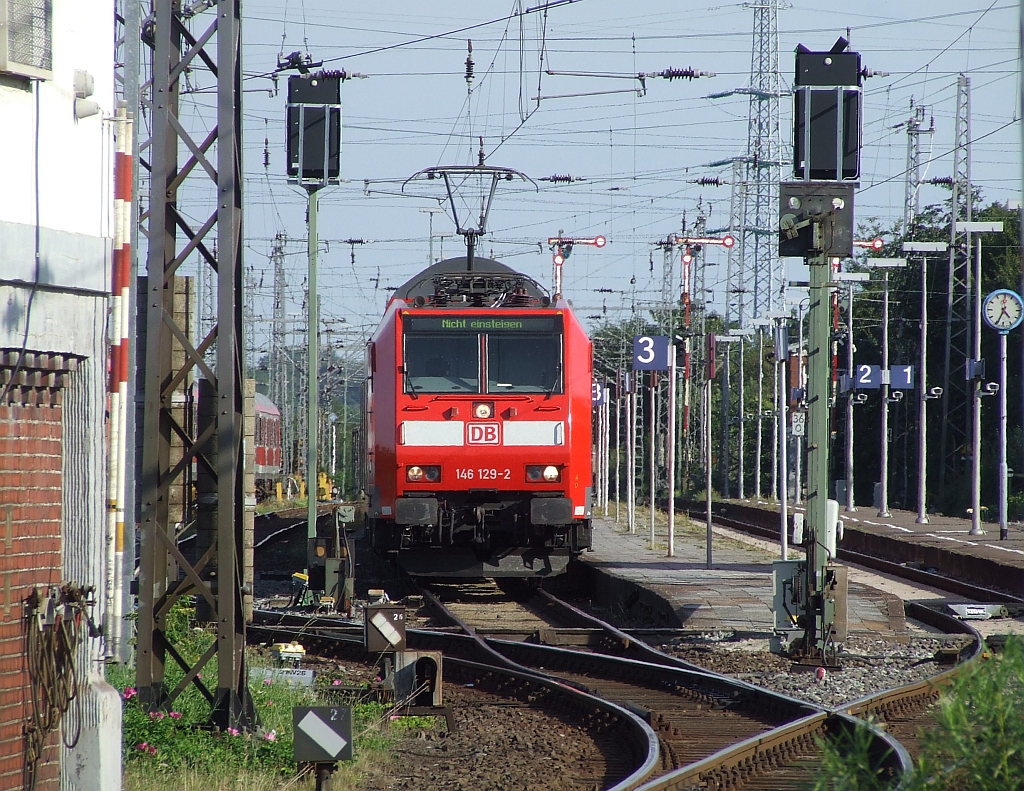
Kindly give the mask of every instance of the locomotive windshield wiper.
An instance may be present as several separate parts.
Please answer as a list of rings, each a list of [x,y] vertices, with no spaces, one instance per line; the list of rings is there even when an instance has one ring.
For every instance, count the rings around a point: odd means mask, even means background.
[[[403,383],[407,392],[409,392],[414,400],[418,399],[418,394],[412,384],[410,379],[407,365],[403,364],[402,368],[403,378]]]

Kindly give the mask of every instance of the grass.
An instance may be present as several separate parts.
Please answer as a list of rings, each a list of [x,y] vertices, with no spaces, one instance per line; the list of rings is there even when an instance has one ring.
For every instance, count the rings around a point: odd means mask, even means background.
[[[270,497],[257,504],[255,512],[259,515],[285,510],[303,508],[307,507],[308,501],[306,497],[291,499],[287,499],[279,500],[275,497]]]
[[[1024,787],[1024,640],[1011,634],[1002,653],[984,658],[959,675],[935,708],[936,725],[924,733],[921,754],[915,762],[913,777],[899,786],[900,791],[1021,791]],[[837,740],[821,742],[823,756],[812,788],[816,791],[893,791],[899,782],[877,771],[870,757],[865,728]]]
[[[153,791],[176,788],[185,791],[276,791],[285,789],[312,790],[315,780],[292,760],[292,707],[339,703],[330,690],[345,679],[321,673],[313,687],[297,687],[255,679],[249,686],[260,723],[252,732],[221,731],[208,727],[209,705],[193,685],[186,689],[168,710],[150,712],[134,691],[135,668],[113,665],[107,669],[108,680],[123,694],[123,726],[124,784],[125,791]],[[386,705],[375,703],[357,703],[353,705],[354,761],[340,765],[331,782],[334,791],[360,788],[362,778],[386,770],[390,745],[408,732],[434,728],[434,718],[403,718],[391,721]],[[213,634],[193,624],[194,610],[180,603],[168,615],[168,632],[177,649],[192,662],[215,640]],[[168,666],[168,688],[173,688],[183,676],[179,668]],[[269,664],[268,660],[251,652],[250,664]],[[214,664],[205,668],[211,677],[216,673]]]

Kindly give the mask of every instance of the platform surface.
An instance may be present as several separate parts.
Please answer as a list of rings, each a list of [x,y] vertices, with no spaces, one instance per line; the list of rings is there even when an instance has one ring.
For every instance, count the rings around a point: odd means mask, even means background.
[[[943,574],[974,584],[997,589],[1017,597],[1024,597],[1024,527],[1015,523],[1009,525],[1007,539],[1001,541],[998,523],[982,522],[983,536],[970,536],[971,520],[930,514],[928,524],[917,524],[917,512],[891,509],[889,516],[880,517],[876,508],[858,506],[856,512],[839,511],[846,535],[840,545],[869,554],[890,557],[898,562],[915,563]],[[774,511],[778,507],[770,502],[752,501],[725,501]],[[792,505],[794,511],[806,513],[805,505]]]
[[[624,579],[651,590],[668,602],[684,628],[697,631],[745,633],[767,635],[773,632],[772,602],[771,553],[715,534],[712,545],[712,569],[706,568],[706,536],[703,525],[690,524],[680,515],[675,537],[675,557],[667,558],[667,527],[660,513],[653,549],[650,542],[649,523],[639,524],[635,535],[612,519],[598,518],[594,520],[594,551],[582,554],[583,562],[606,574]],[[874,632],[890,637],[906,631],[902,603],[895,595],[850,581],[848,613],[848,628],[851,633]]]

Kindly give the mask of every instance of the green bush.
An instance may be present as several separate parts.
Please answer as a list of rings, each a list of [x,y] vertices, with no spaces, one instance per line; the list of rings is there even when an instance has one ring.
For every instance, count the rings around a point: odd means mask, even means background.
[[[1018,636],[1009,636],[1004,651],[994,656],[988,656],[960,674],[935,708],[936,725],[922,734],[922,750],[915,763],[914,777],[899,787],[900,791],[1021,791],[1024,787],[1024,642]],[[815,791],[881,791],[895,788],[897,782],[874,770],[869,754],[870,739],[866,728],[860,728],[836,741],[820,742],[823,753],[812,787]]]

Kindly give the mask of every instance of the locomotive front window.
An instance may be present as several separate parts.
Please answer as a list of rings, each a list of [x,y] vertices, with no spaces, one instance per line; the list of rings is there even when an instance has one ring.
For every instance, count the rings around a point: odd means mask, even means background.
[[[488,393],[562,393],[562,345],[561,336],[557,334],[504,334],[490,333],[487,338],[487,383]]]
[[[405,333],[405,392],[428,393],[479,393],[479,355],[480,343],[478,334],[435,334]]]

